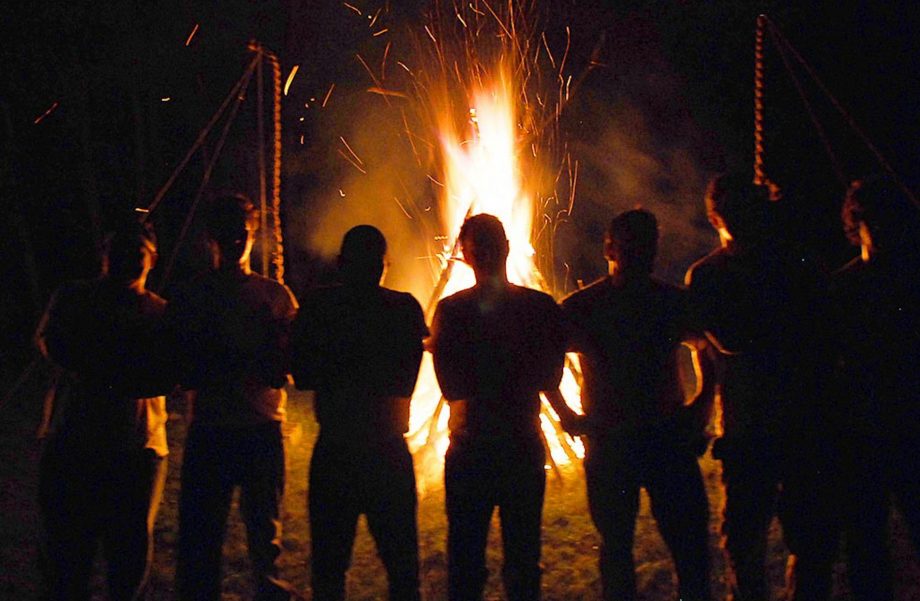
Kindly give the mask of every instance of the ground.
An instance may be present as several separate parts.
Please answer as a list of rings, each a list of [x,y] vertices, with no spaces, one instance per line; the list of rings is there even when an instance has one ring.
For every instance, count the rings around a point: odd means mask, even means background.
[[[39,598],[38,549],[41,526],[35,502],[39,445],[34,436],[40,413],[40,387],[33,383],[0,404],[0,539],[0,599],[23,600]],[[583,478],[579,466],[564,470],[561,477],[549,474],[543,522],[543,596],[544,600],[599,599],[600,585],[596,562],[598,539],[588,516]],[[307,467],[316,431],[308,395],[293,391],[289,403],[288,476],[283,515],[284,525],[282,575],[309,599],[309,535],[306,519]],[[153,600],[173,599],[179,480],[185,426],[179,403],[171,407],[169,477],[156,529],[156,553],[152,576]],[[423,599],[430,600],[446,599],[445,539],[446,527],[443,490],[434,486],[419,499],[419,531]],[[672,562],[649,512],[645,496],[637,526],[635,552],[641,600],[648,601],[676,599]],[[348,599],[365,600],[385,598],[386,580],[372,542],[362,519],[347,582]],[[251,598],[249,564],[245,549],[245,532],[235,507],[229,523],[224,549],[224,600],[239,600]],[[712,587],[714,599],[725,598],[724,565],[718,546],[719,514],[723,496],[719,480],[719,463],[706,455],[701,460],[711,507],[710,549],[714,565]],[[920,574],[899,522],[895,520],[895,551],[899,590],[898,601],[920,601]],[[782,585],[786,553],[776,522],[771,530],[768,576],[776,600]],[[501,558],[498,528],[492,528],[488,552],[490,576],[486,591],[486,599],[502,598],[499,576]],[[835,570],[835,600],[849,600],[843,563]],[[104,582],[97,576],[94,585],[97,599],[104,599]]]

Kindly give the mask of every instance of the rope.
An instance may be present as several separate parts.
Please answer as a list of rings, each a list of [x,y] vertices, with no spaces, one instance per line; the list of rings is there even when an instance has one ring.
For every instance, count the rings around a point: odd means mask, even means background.
[[[283,232],[281,218],[281,189],[282,145],[281,105],[282,99],[281,67],[277,56],[270,52],[264,51],[272,66],[273,86],[273,151],[272,174],[272,227],[275,243],[272,255],[272,259],[275,269],[275,279],[280,283],[284,282]]]
[[[160,291],[166,286],[182,245],[185,239],[194,216],[210,178],[237,112],[245,97],[243,94],[239,94],[220,135],[212,156],[206,167],[202,181],[196,193],[190,209],[187,214],[173,250],[165,269],[162,279],[156,290]],[[253,73],[253,69],[249,68],[246,72],[241,89],[246,88]]]
[[[764,128],[764,56],[763,47],[764,31],[767,20],[766,16],[762,14],[757,17],[756,26],[754,56],[754,175],[753,184],[763,185],[767,182],[764,169],[764,140],[763,136]]]
[[[869,138],[855,120],[836,98],[811,66],[783,34],[776,24],[763,15],[783,47],[791,53],[812,79],[819,88],[827,97],[838,112],[845,120],[850,127],[873,154],[881,167],[895,181],[910,200],[920,209],[920,200],[902,181],[881,152]]]
[[[807,96],[800,80],[795,73],[790,63],[786,47],[780,43],[775,31],[771,26],[770,31],[771,37],[778,50],[786,69],[789,74],[804,105],[811,121],[819,136],[831,162],[832,167],[839,182],[845,189],[849,184],[849,180],[846,176],[843,168],[831,145],[830,141],[823,126],[817,116]]]
[[[260,60],[257,70],[257,147],[259,178],[259,193],[261,248],[261,274],[267,277],[269,276],[269,259],[267,229],[266,182],[264,140],[265,136],[264,127],[264,75],[263,71],[264,55],[260,53]]]
[[[242,88],[247,84],[252,73],[261,57],[256,55],[248,66],[241,77],[232,88],[214,115],[201,131],[189,150],[163,186],[159,190],[150,204],[143,213],[142,222],[147,220],[158,206],[167,192],[184,169],[193,155],[201,146],[213,127],[217,123],[232,100],[239,95]]]

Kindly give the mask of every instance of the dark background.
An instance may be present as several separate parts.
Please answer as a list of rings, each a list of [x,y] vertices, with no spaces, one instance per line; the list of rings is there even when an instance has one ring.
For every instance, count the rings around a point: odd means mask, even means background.
[[[393,66],[397,58],[415,66],[411,46],[428,17],[429,2],[369,0],[349,2],[299,0],[230,2],[20,2],[4,9],[0,57],[0,183],[3,204],[0,366],[7,382],[29,361],[31,331],[50,293],[65,279],[94,275],[101,235],[118,214],[149,204],[252,57],[246,42],[257,39],[280,56],[283,76],[301,65],[283,105],[283,219],[285,224],[287,280],[296,293],[325,277],[340,234],[359,220],[382,224],[394,254],[394,287],[413,289],[415,261],[435,234],[411,219],[397,228],[401,210],[388,197],[401,195],[423,212],[431,191],[425,188],[424,169],[410,168],[405,138],[388,101],[365,90],[374,84],[354,55],[378,65],[388,40],[393,89],[407,89]],[[920,149],[917,13],[910,3],[688,2],[619,2],[596,0],[560,0],[540,4],[533,12],[554,53],[565,47],[567,26],[571,45],[566,73],[582,81],[557,125],[569,156],[580,164],[574,212],[555,229],[547,263],[557,294],[604,272],[598,245],[605,223],[617,211],[640,203],[657,212],[662,225],[661,276],[674,280],[715,242],[699,206],[703,187],[709,175],[727,168],[751,169],[753,141],[753,42],[756,15],[766,12],[907,183],[914,185]],[[875,159],[800,65],[794,69],[828,140],[823,143],[770,37],[766,40],[767,171],[786,191],[793,232],[833,267],[851,255],[841,236],[837,216],[844,186],[825,150],[831,146],[844,180],[880,169]],[[237,189],[258,196],[253,88],[230,132],[208,190]],[[168,193],[154,217],[161,239],[161,260],[170,253],[217,136],[212,136]],[[203,268],[202,246],[193,229],[171,278],[182,279]],[[336,153],[342,136],[368,164],[368,177],[360,176]],[[335,88],[325,109],[319,105],[333,83]],[[389,193],[394,173],[402,190]]]

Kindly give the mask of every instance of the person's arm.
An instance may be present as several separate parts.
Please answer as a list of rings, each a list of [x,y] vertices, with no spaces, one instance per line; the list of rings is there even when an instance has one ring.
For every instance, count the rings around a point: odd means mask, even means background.
[[[574,411],[567,403],[560,390],[556,389],[542,392],[550,405],[559,417],[562,428],[569,434],[573,436],[580,436],[587,433],[587,417]]]
[[[448,401],[465,400],[473,396],[476,384],[473,368],[473,359],[470,355],[470,350],[461,325],[457,323],[459,316],[452,312],[452,306],[447,302],[441,300],[436,307],[431,327],[431,335],[429,343],[436,375],[442,394]]]

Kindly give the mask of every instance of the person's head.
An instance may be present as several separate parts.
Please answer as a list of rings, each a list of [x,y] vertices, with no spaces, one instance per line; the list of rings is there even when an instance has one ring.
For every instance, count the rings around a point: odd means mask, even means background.
[[[133,215],[124,218],[116,225],[106,241],[105,250],[105,271],[109,277],[124,282],[137,282],[144,283],[148,274],[155,264],[157,257],[157,240],[151,222],[141,222]]]
[[[606,232],[604,249],[606,258],[616,265],[616,269],[625,274],[646,275],[652,272],[658,248],[658,221],[652,213],[643,209],[634,209],[620,214],[612,219]]]
[[[215,198],[205,216],[205,227],[217,267],[235,264],[248,266],[255,231],[258,226],[258,213],[252,202],[243,194],[228,194]]]
[[[348,284],[374,286],[379,285],[386,271],[387,242],[382,232],[375,227],[368,225],[360,225],[352,228],[345,235],[342,242],[338,261],[340,273],[344,282]]]
[[[464,260],[472,267],[477,278],[483,277],[504,276],[509,249],[509,245],[504,228],[499,219],[492,215],[486,214],[479,214],[468,218],[462,225],[459,235],[459,241],[462,249]]]
[[[719,175],[709,182],[705,195],[705,201],[708,220],[724,240],[728,239],[745,242],[764,238],[769,227],[769,215],[771,211],[771,200],[775,194],[768,186],[754,184],[750,176],[737,173]]]
[[[909,245],[917,245],[920,234],[920,214],[901,187],[891,178],[878,176],[855,181],[850,186],[846,194],[841,214],[845,232],[852,243],[862,247],[864,260],[880,251],[904,249]]]

